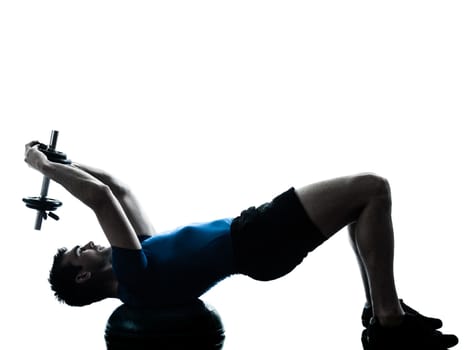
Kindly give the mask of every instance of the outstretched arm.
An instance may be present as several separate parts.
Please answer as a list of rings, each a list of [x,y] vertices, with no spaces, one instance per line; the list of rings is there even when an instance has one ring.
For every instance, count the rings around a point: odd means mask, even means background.
[[[43,174],[61,185],[69,192],[78,199],[93,210],[110,244],[117,247],[132,249],[141,249],[140,243],[135,232],[118,201],[113,194],[109,186],[105,184],[86,172],[76,167],[50,162],[42,152],[38,150],[38,141],[29,142],[25,147],[25,159],[26,163]]]
[[[138,236],[151,236],[157,233],[156,232],[149,218],[144,211],[136,197],[128,186],[110,174],[102,170],[86,165],[74,163],[74,166],[87,172],[105,184],[109,186],[111,190],[119,202],[135,231]]]

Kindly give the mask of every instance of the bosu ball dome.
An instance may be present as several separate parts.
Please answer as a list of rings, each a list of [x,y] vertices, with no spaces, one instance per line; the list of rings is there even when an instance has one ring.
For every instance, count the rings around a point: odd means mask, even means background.
[[[190,350],[217,350],[222,349],[225,337],[223,324],[219,315],[214,308],[197,299],[193,302],[181,305],[162,307],[149,307],[141,308],[131,307],[124,304],[115,309],[108,319],[105,331],[105,340],[108,350]]]

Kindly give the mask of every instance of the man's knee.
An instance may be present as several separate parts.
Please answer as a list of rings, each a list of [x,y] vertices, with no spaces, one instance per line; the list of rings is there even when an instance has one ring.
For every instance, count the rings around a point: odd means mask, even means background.
[[[356,175],[353,179],[353,183],[361,188],[365,192],[368,197],[368,199],[373,201],[377,200],[387,205],[391,206],[391,190],[389,182],[386,178],[373,173],[363,173]]]

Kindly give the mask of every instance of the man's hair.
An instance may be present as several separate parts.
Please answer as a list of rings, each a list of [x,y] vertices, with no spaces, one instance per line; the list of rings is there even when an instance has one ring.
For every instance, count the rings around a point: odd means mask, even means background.
[[[76,277],[81,269],[81,266],[74,266],[71,264],[63,265],[62,263],[64,255],[68,248],[59,248],[53,259],[53,264],[49,276],[49,282],[56,298],[60,302],[65,303],[71,306],[84,306],[103,299],[102,290],[94,281],[89,280],[82,283],[76,283]]]

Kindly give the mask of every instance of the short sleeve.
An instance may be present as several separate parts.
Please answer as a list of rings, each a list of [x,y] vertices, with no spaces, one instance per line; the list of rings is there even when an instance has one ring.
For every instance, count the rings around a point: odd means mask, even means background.
[[[141,243],[147,239],[151,238],[153,236],[149,235],[138,235],[137,238],[139,239],[140,243]]]
[[[141,281],[145,273],[148,264],[146,256],[141,249],[136,250],[117,247],[112,247],[112,264],[113,270],[119,283],[123,283],[127,285],[131,285]]]

